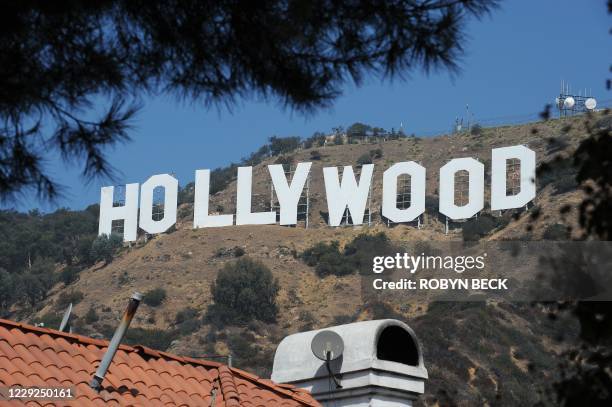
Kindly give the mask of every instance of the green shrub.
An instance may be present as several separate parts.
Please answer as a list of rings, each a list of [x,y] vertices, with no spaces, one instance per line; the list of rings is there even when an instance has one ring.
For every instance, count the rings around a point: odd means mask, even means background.
[[[369,154],[372,159],[379,159],[383,157],[383,150],[379,148],[370,151]]]
[[[339,249],[339,244],[336,240],[329,243],[319,242],[304,251],[301,256],[303,260],[308,266],[315,267],[316,274],[322,277],[330,275],[342,276],[354,273],[354,272],[367,273],[371,266],[373,257],[384,255],[391,255],[399,251],[390,241],[384,232],[374,234],[362,233],[349,242],[342,253]]]
[[[207,311],[207,320],[215,324],[224,323],[243,324],[255,319],[267,322],[272,322],[276,320],[277,310],[276,299],[279,288],[278,280],[274,279],[270,270],[262,263],[244,256],[234,262],[228,263],[221,269],[211,287],[214,302]]]
[[[8,309],[14,302],[16,298],[15,279],[13,275],[9,273],[5,270],[0,268],[0,310]]]
[[[71,303],[75,305],[82,301],[84,297],[83,292],[76,290],[72,291],[65,291],[61,293],[56,301],[56,306],[58,309],[62,309],[66,307]]]
[[[384,232],[380,232],[375,234],[367,233],[363,233],[358,235],[349,243],[345,246],[344,255],[346,259],[345,263],[349,263],[352,270],[364,274],[370,274],[374,256],[389,256],[402,251],[392,243]]]
[[[51,260],[51,264],[87,264],[92,242],[97,234],[98,222],[98,205],[92,205],[84,210],[78,211],[71,211],[64,209],[60,209],[52,213],[44,214],[36,210],[26,213],[22,213],[12,210],[0,210],[0,267],[12,274],[23,273],[30,269],[38,260],[45,259]]]
[[[317,265],[320,261],[323,256],[329,253],[336,254],[334,253],[339,253],[339,241],[333,241],[329,243],[323,242],[318,242],[312,247],[305,250],[302,255],[302,258],[307,265],[312,267]]]
[[[230,248],[220,247],[215,251],[214,256],[215,258],[219,258],[230,257],[234,255],[234,249]]]
[[[155,288],[148,291],[144,294],[143,298],[143,302],[147,305],[152,307],[156,307],[162,304],[162,302],[166,299],[167,295],[166,290],[162,288]]]
[[[471,127],[470,131],[471,135],[477,136],[482,134],[483,130],[482,126],[481,125],[477,123],[472,126]]]
[[[290,153],[298,148],[300,144],[300,137],[278,137],[274,136],[269,138],[269,148],[270,152],[273,156]]]
[[[486,214],[480,216],[476,218],[473,218],[464,223],[462,229],[462,233],[464,241],[476,241],[485,236],[491,231],[497,227],[497,222],[495,218],[490,215]]]
[[[187,307],[178,312],[175,317],[175,325],[178,332],[182,335],[186,335],[196,331],[200,328],[201,324],[198,316],[198,312],[195,308]]]
[[[179,190],[177,200],[178,205],[184,204],[187,203],[193,203],[194,201],[195,187],[195,182],[191,182],[189,183]]]
[[[306,138],[303,142],[303,147],[304,149],[308,149],[312,148],[314,144],[314,140],[311,138]]]
[[[207,343],[216,343],[218,340],[216,331],[212,330],[211,330],[203,337],[203,341]]]
[[[176,314],[175,319],[175,324],[179,324],[184,322],[188,320],[196,318],[198,314],[197,310],[191,307],[186,307],[181,310]]]
[[[176,326],[176,328],[180,336],[188,335],[192,333],[197,331],[201,326],[201,324],[200,320],[196,319],[189,319]]]
[[[90,307],[86,314],[85,315],[85,321],[87,324],[91,324],[98,321],[99,319],[99,317],[96,312],[92,305]]]
[[[143,345],[158,350],[164,351],[171,345],[172,341],[178,338],[178,332],[174,330],[152,329],[138,328],[134,327],[127,330],[125,338],[125,342],[130,345]],[[111,331],[110,336],[112,336],[113,331]],[[108,332],[107,333],[107,337],[109,337]]]
[[[310,159],[313,160],[321,160],[322,156],[320,152],[318,150],[314,150],[310,152]]]
[[[346,131],[347,135],[351,137],[357,138],[361,138],[365,137],[368,133],[368,132],[372,130],[372,127],[366,124],[358,122],[356,122],[349,126]]]
[[[577,190],[578,184],[572,175],[563,176],[557,179],[553,184],[555,188],[554,194],[556,195]]]
[[[311,140],[311,146],[320,147],[324,146],[325,145],[326,137],[324,133],[318,132],[316,132],[308,139]]]
[[[34,274],[28,271],[27,273],[19,274],[13,277],[15,293],[14,301],[25,303],[33,307],[46,297],[47,292],[51,287],[54,280],[52,274]]]
[[[109,235],[101,235],[96,238],[93,242],[91,248],[91,258],[94,262],[104,260],[107,264],[111,262],[116,251],[123,246],[123,238],[119,235],[114,233]]]
[[[543,236],[543,240],[553,240],[558,241],[569,240],[570,234],[566,226],[559,223],[548,225],[544,231]]]
[[[295,161],[295,157],[291,155],[286,155],[288,156],[282,156],[278,157],[275,161],[275,164],[281,164],[285,170],[287,170],[293,165]]]
[[[355,271],[352,266],[350,262],[347,262],[345,258],[339,253],[326,253],[321,257],[319,262],[316,266],[316,272],[319,277],[324,277],[330,275],[343,276],[351,274]]]
[[[254,345],[257,342],[255,337],[247,332],[245,333],[233,333],[227,336],[227,343],[233,357],[236,361],[236,363],[240,362],[248,364],[251,359],[257,354],[257,350]]]
[[[367,164],[372,164],[372,158],[369,153],[363,153],[357,160],[357,165],[361,166]]]
[[[59,280],[63,282],[65,286],[67,286],[71,284],[77,280],[79,275],[79,270],[77,267],[73,266],[66,266],[62,271],[59,276]]]
[[[560,194],[575,190],[578,188],[578,183],[576,180],[576,170],[572,158],[570,157],[563,158],[561,155],[557,155],[554,159],[548,162],[543,162],[539,164],[536,171],[538,178],[538,187],[543,188],[550,184],[554,187],[554,194]]]
[[[234,256],[237,257],[242,257],[246,253],[244,249],[242,247],[236,246],[234,249]]]
[[[210,178],[210,193],[214,194],[225,189],[235,178],[236,174],[236,168],[239,166],[235,164],[232,164],[226,167],[217,168],[211,171]]]

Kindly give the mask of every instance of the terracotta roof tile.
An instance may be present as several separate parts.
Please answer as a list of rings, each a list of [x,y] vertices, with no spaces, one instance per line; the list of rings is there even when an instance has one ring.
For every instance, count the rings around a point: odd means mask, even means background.
[[[281,406],[321,406],[306,392],[288,385],[279,385],[239,369],[231,368],[216,362],[183,357],[145,347],[121,345],[115,356],[103,383],[103,389],[98,393],[89,387],[89,383],[107,348],[109,342],[83,336],[61,332],[0,319],[0,386],[65,386],[73,388],[76,397],[60,404],[68,406],[209,406],[212,401],[212,392],[216,388],[215,407]],[[32,400],[25,402],[15,400],[10,402],[10,406],[21,405],[33,406],[56,405],[48,400]],[[0,407],[8,404],[0,400]]]
[[[4,355],[6,358],[10,360],[15,358],[19,356],[17,354],[15,351],[12,346],[7,342],[9,341],[1,340],[0,341],[0,354]]]
[[[25,345],[20,343],[16,343],[18,344],[13,344],[13,350],[17,353],[17,357],[22,360],[28,364],[30,364],[36,361],[36,360],[31,354],[31,353]]]

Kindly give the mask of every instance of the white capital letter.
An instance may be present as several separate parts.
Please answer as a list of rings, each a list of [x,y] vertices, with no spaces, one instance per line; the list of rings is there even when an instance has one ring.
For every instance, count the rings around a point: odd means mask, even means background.
[[[291,181],[291,186],[289,186],[284,172],[283,165],[279,164],[275,165],[269,165],[268,167],[276,195],[278,199],[280,207],[280,225],[291,225],[297,223],[297,206],[309,173],[310,168],[312,163],[298,163]]]
[[[342,180],[340,184],[338,171],[338,167],[327,167],[323,169],[329,214],[329,226],[339,226],[346,207],[348,206],[353,223],[356,225],[362,224],[372,177],[374,164],[365,164],[362,168],[359,184],[358,186],[351,166],[345,166],[343,171]]]
[[[508,209],[521,207],[525,205],[535,197],[536,193],[535,176],[536,178],[536,155],[534,151],[522,145],[492,149],[492,156],[491,189],[491,210],[497,210]],[[515,195],[506,196],[506,162],[510,159],[518,159],[520,162],[520,192]]]
[[[392,221],[398,223],[412,221],[425,211],[425,197],[426,169],[413,161],[396,163],[383,173],[383,192],[382,215]],[[410,208],[402,209],[397,208],[397,186],[398,176],[405,174],[410,175]]]
[[[164,232],[176,223],[178,187],[178,182],[175,178],[168,174],[153,175],[141,186],[140,219],[140,227],[145,231],[152,234]],[[164,187],[164,215],[162,219],[157,221],[152,219],[153,209],[153,192],[156,187]]]
[[[113,207],[113,203],[114,187],[112,186],[101,188],[100,210],[99,221],[99,235],[110,235],[112,231],[112,221],[124,219],[124,241],[135,241],[137,237],[138,205],[139,183],[126,184],[125,191],[125,202],[124,206],[118,207]]]
[[[276,214],[274,211],[266,212],[251,212],[252,177],[252,167],[238,167],[237,190],[236,219],[236,225],[259,224],[274,224],[276,220]]]
[[[210,170],[196,170],[195,176],[194,199],[194,228],[213,227],[230,226],[233,222],[233,215],[229,214],[221,215],[209,215],[208,211],[209,203]]]
[[[440,169],[440,179],[439,208],[440,212],[452,219],[468,219],[484,208],[484,165],[472,158],[460,158],[451,160]],[[468,204],[461,206],[455,205],[455,173],[462,170],[468,171],[469,177]]]

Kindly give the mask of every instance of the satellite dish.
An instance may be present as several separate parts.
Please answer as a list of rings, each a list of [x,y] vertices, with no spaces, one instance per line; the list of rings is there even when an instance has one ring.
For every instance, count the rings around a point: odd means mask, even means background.
[[[564,108],[569,109],[573,108],[575,104],[575,100],[573,97],[569,96],[563,102],[563,104]]]
[[[596,108],[597,104],[597,103],[595,98],[587,98],[584,103],[586,108],[589,110],[593,110]]]
[[[333,331],[329,330],[325,330],[316,334],[311,343],[311,349],[314,355],[319,359],[325,361],[334,360],[338,358],[342,355],[344,348],[344,344],[340,335]]]
[[[325,365],[330,378],[333,381],[337,388],[342,388],[338,377],[332,372],[331,361],[337,359],[342,355],[344,348],[344,344],[340,335],[333,331],[329,330],[324,330],[316,334],[311,343],[311,349],[314,355],[319,359],[325,361]]]
[[[563,106],[563,99],[558,97],[556,97],[555,100],[555,105],[560,108]]]
[[[70,332],[71,328],[69,324],[69,320],[71,315],[72,307],[72,303],[70,303],[63,316],[59,329],[59,331],[64,332]]]

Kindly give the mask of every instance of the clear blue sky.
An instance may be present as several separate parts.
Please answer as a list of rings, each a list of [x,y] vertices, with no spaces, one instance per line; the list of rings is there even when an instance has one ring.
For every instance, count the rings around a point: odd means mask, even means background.
[[[48,211],[60,206],[78,209],[99,201],[99,186],[132,182],[143,182],[151,175],[161,173],[175,173],[181,185],[192,181],[195,169],[216,168],[238,160],[258,148],[272,135],[308,137],[316,130],[327,131],[338,125],[346,126],[358,121],[387,128],[398,127],[403,122],[406,133],[427,134],[449,130],[456,116],[464,115],[468,103],[477,120],[527,114],[541,111],[544,104],[552,101],[558,92],[561,78],[569,81],[575,89],[588,87],[599,100],[610,99],[609,92],[605,90],[605,81],[609,76],[612,37],[608,33],[611,23],[603,0],[512,0],[503,2],[501,8],[482,21],[471,22],[468,27],[469,41],[465,46],[466,53],[461,63],[462,72],[453,78],[446,72],[426,74],[415,72],[407,80],[382,83],[372,78],[359,88],[349,84],[331,109],[306,116],[286,110],[276,102],[243,101],[229,112],[225,108],[208,110],[202,106],[184,106],[171,97],[148,98],[135,123],[131,142],[109,152],[110,161],[120,174],[115,181],[104,180],[87,183],[79,176],[79,167],[66,167],[58,161],[49,163],[49,169],[66,188],[63,198],[53,206],[33,198],[22,200],[17,207],[22,210],[38,208]]]

